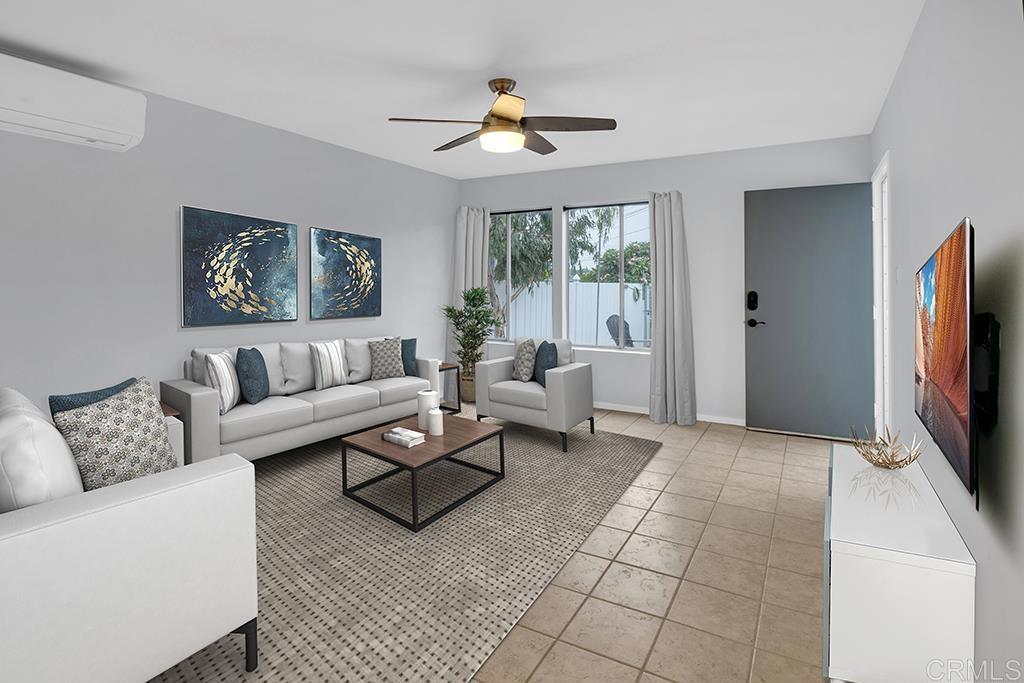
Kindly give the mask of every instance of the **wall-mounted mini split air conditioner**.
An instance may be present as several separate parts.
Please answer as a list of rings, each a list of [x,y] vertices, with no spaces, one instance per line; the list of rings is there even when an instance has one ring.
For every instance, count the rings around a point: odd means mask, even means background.
[[[146,97],[139,92],[0,53],[0,130],[74,143],[101,149],[124,151],[136,146],[142,139],[145,131]]]

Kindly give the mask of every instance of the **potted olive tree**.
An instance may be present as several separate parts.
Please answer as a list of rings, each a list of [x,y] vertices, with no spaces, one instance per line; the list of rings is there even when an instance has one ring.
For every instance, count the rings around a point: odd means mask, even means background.
[[[475,366],[484,356],[483,346],[499,320],[489,302],[485,288],[481,287],[463,291],[463,306],[460,308],[450,305],[443,307],[444,314],[451,324],[454,331],[453,336],[458,346],[456,356],[461,367],[461,395],[464,400],[475,401]]]

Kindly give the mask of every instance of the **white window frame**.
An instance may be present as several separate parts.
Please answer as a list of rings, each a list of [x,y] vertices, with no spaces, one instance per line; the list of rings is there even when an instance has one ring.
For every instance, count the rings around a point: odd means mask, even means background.
[[[511,297],[512,290],[511,279],[512,275],[511,240],[511,215],[515,214],[536,213],[550,212],[552,219],[552,277],[553,283],[558,276],[556,256],[557,249],[554,238],[557,233],[555,222],[555,212],[553,208],[538,208],[536,209],[520,209],[493,211],[489,211],[489,223],[487,227],[490,232],[494,217],[504,217],[506,251],[505,249],[506,269],[506,276],[505,289],[507,313],[503,328],[505,333],[505,337],[492,336],[488,338],[488,342],[507,343],[515,342],[510,336],[512,304]],[[490,255],[488,246],[488,260],[486,277],[490,279]],[[557,289],[553,284],[553,297]],[[553,300],[553,311],[557,309]],[[552,330],[556,329],[553,325]]]
[[[617,207],[619,217],[618,236],[619,274],[619,338],[616,346],[603,346],[577,343],[571,339],[568,322],[571,317],[570,303],[568,299],[568,287],[571,268],[568,249],[565,250],[564,258],[563,277],[566,294],[566,311],[564,328],[562,333],[565,338],[569,339],[574,348],[592,349],[594,350],[650,354],[650,348],[624,348],[624,337],[625,325],[620,323],[624,321],[625,305],[624,228],[625,209],[630,206],[647,205],[650,212],[650,200],[634,200],[630,201],[568,205],[562,207],[562,239],[567,245],[569,224],[565,214],[574,210],[596,208]]]
[[[891,181],[889,154],[888,150],[883,156],[872,176],[873,276],[874,288],[873,316],[874,322],[874,412],[876,433],[880,433],[886,425],[891,425],[893,416],[891,345]]]

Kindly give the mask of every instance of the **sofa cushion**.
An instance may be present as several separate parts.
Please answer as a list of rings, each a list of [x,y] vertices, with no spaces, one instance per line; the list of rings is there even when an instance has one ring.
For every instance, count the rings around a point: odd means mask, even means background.
[[[267,369],[270,396],[278,396],[286,394],[285,382],[281,344],[273,342],[260,344],[250,344],[242,345],[246,348],[255,348],[260,352],[264,359]],[[229,348],[219,347],[204,347],[196,348],[191,351],[191,376],[187,379],[210,386],[206,380],[205,357],[211,353],[216,353],[227,350],[234,359],[236,357],[238,346]]]
[[[12,389],[0,387],[0,513],[83,492],[83,488],[78,468],[70,449],[62,436],[41,410],[25,397]]]
[[[269,397],[257,404],[240,404],[221,417],[220,424],[220,439],[223,444],[265,435],[313,423],[314,409],[312,403],[292,397]]]
[[[558,364],[557,349],[554,344],[548,341],[543,341],[538,348],[535,361],[533,380],[541,385],[546,387],[546,374],[547,370],[556,368]]]
[[[64,411],[85,406],[99,401],[118,393],[134,383],[137,379],[129,378],[122,382],[107,388],[65,395],[50,395],[48,399],[51,415]]]
[[[313,389],[315,385],[315,380],[313,364],[309,343],[305,342],[285,342],[280,344],[281,356],[284,378],[284,394],[291,395]]]
[[[380,405],[380,394],[376,389],[368,387],[364,384],[357,385],[342,385],[320,390],[307,391],[297,394],[291,397],[307,401],[313,405],[314,413],[314,421],[321,421],[352,414],[376,408]]]
[[[513,377],[522,382],[527,382],[532,381],[534,374],[536,353],[537,349],[532,339],[525,339],[516,346],[513,365]]]
[[[402,354],[402,340],[396,336],[388,339],[368,342],[371,358],[371,379],[385,379],[405,376]]]
[[[314,370],[314,387],[316,391],[347,384],[347,373],[344,360],[344,340],[333,340],[326,342],[313,342],[309,344],[312,363]]]
[[[417,376],[417,371],[416,352],[417,342],[416,338],[407,339],[403,338],[401,341],[401,353],[403,369],[406,376]]]
[[[169,440],[167,424],[153,388],[145,377],[140,377],[129,386],[116,394],[88,405],[59,412],[54,415],[54,421],[69,446],[77,464],[84,490],[89,491],[172,469],[177,466],[177,457]]]
[[[230,351],[224,351],[220,353],[206,354],[206,369],[207,385],[217,390],[219,397],[219,409],[221,416],[238,404],[241,398],[241,391],[235,367],[234,358]]]
[[[489,401],[542,410],[546,410],[546,397],[545,388],[533,381],[523,382],[516,380],[507,380],[490,385],[488,389]]]
[[[376,389],[380,394],[380,405],[385,406],[416,398],[419,391],[431,388],[428,380],[417,377],[397,377],[363,382],[358,386]]]
[[[574,351],[571,342],[567,339],[551,339],[533,338],[534,344],[538,348],[543,341],[547,341],[553,344],[557,348],[558,362],[558,367],[574,362]],[[517,338],[515,342],[517,347],[521,343],[528,338]]]
[[[345,339],[345,348],[346,366],[349,374],[348,381],[353,384],[371,379],[372,367],[372,359],[368,343],[371,339],[363,338]],[[373,340],[379,340],[384,338],[380,337]]]
[[[269,379],[265,360],[258,349],[252,348],[239,347],[236,352],[235,367],[242,398],[248,403],[253,404],[258,403],[269,396]]]

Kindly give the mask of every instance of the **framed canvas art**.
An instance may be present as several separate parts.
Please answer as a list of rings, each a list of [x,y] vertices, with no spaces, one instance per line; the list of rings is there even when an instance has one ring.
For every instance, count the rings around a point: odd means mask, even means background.
[[[297,317],[297,226],[293,224],[185,206],[181,206],[182,271],[182,325],[187,327],[284,321],[295,321]]]
[[[313,227],[310,233],[310,316],[312,320],[381,316],[381,239],[345,232]]]

